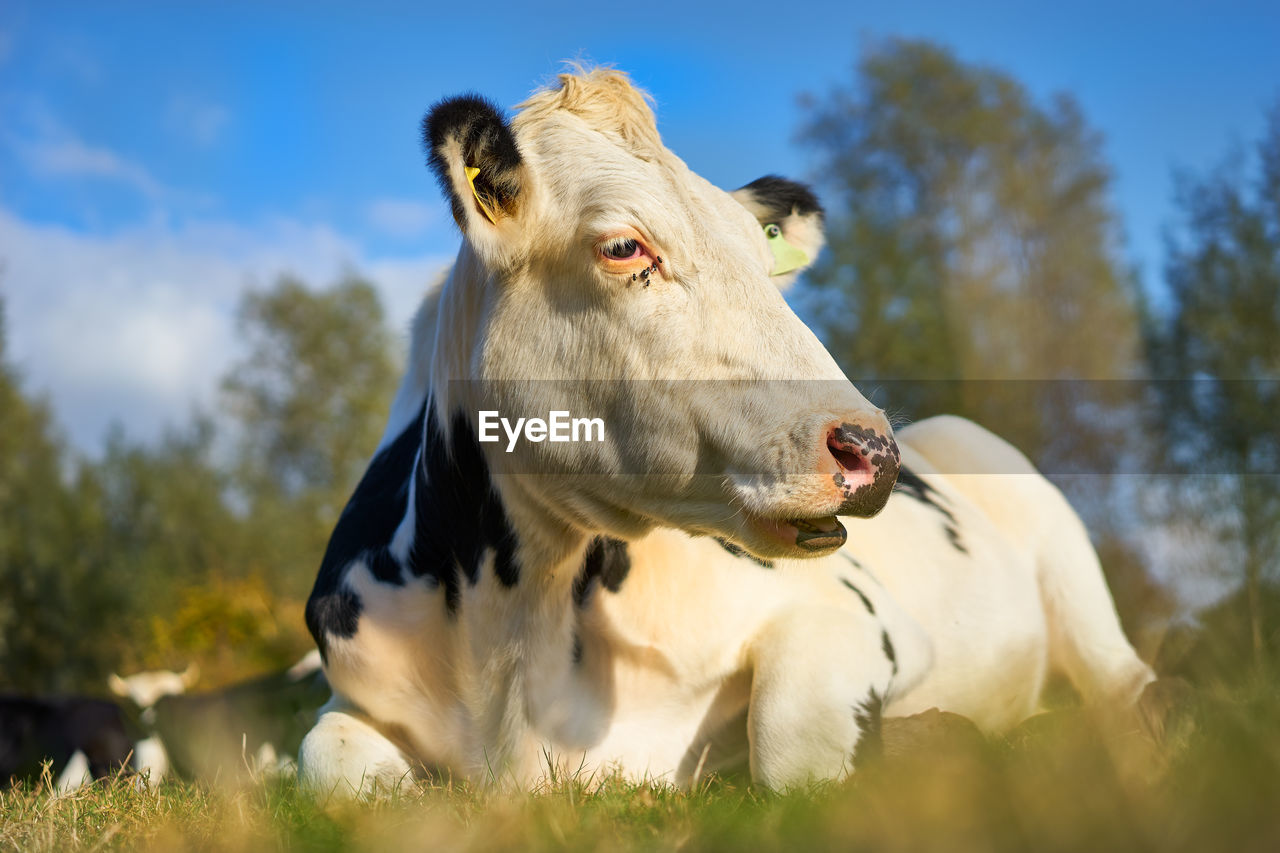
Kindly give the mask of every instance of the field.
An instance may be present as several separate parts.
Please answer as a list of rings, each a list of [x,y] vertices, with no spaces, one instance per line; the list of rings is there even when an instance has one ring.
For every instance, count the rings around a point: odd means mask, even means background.
[[[1100,720],[1073,709],[1036,717],[1003,739],[985,739],[957,718],[937,714],[884,723],[883,751],[846,783],[779,795],[755,790],[740,780],[707,779],[691,791],[613,780],[560,779],[533,794],[420,782],[360,803],[321,805],[287,780],[230,788],[172,781],[142,792],[128,777],[102,781],[65,797],[54,796],[41,784],[0,793],[0,850],[51,850],[78,848],[256,850],[267,848],[339,850],[680,849],[702,850],[893,849],[980,850],[1280,850],[1280,690],[1271,683],[1190,696],[1175,694],[1160,747],[1135,720]]]

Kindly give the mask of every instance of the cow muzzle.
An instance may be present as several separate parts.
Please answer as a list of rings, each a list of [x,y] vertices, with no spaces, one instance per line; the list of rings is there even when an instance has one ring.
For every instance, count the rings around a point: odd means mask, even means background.
[[[880,512],[888,501],[899,472],[900,462],[900,450],[891,435],[870,428],[842,422],[829,428],[826,439],[826,446],[836,470],[831,474],[833,483],[843,496],[843,501],[837,514],[868,518]]]
[[[881,511],[890,497],[899,472],[900,453],[895,441],[888,432],[846,422],[828,425],[825,434],[825,451],[820,466],[822,475],[830,478],[839,506],[834,514],[813,518],[792,518],[783,523],[780,532],[794,535],[795,545],[802,550],[818,553],[830,551],[844,544],[848,533],[836,516],[872,517]]]

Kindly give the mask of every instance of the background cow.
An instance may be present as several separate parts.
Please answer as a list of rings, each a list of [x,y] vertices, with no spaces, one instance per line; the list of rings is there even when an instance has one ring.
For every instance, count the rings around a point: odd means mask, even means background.
[[[101,778],[126,767],[142,732],[137,724],[128,720],[120,707],[111,701],[83,696],[59,696],[37,697],[7,695],[0,697],[0,782],[7,783],[13,780],[33,781],[39,778],[44,762],[48,762],[58,791],[65,793],[75,789],[89,779]]]
[[[316,710],[328,698],[329,688],[320,669],[319,653],[313,651],[287,670],[247,680],[219,689],[199,693],[163,696],[154,705],[153,730],[166,749],[173,771],[184,778],[228,781],[250,773],[273,774],[293,771],[293,761],[303,736],[314,723]]]

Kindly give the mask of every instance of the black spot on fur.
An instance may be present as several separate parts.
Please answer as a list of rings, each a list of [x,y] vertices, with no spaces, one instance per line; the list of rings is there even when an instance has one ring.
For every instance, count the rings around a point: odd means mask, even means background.
[[[907,467],[904,466],[900,469],[895,489],[936,510],[943,518],[944,529],[953,547],[961,553],[969,553],[960,536],[958,522],[951,510],[942,503],[943,498],[937,491]]]
[[[626,542],[602,536],[592,540],[584,557],[583,566],[574,582],[573,595],[576,605],[580,607],[585,605],[596,580],[611,592],[618,593],[630,570],[630,560]]]
[[[875,611],[873,606],[868,597],[850,581],[844,578],[840,578],[841,583],[856,594],[871,615],[875,615]]]
[[[415,481],[415,529],[408,567],[414,576],[435,578],[445,590],[446,609],[453,615],[460,604],[462,577],[473,585],[479,580],[479,569],[488,551],[492,551],[495,576],[506,587],[514,586],[519,581],[519,569],[515,557],[516,540],[499,497],[494,491],[486,462],[468,420],[460,413],[454,417],[447,443],[436,423],[434,407],[428,407],[424,445]]]
[[[882,629],[882,650],[888,660],[890,661],[893,675],[897,675],[898,671],[898,664],[896,658],[896,652],[888,633]]]
[[[761,224],[778,223],[794,213],[802,216],[812,214],[823,215],[823,210],[816,196],[806,185],[774,175],[766,175],[740,188],[750,191],[755,198],[766,210],[766,214],[759,220]]]
[[[462,195],[454,183],[445,150],[450,140],[456,140],[461,150],[463,165],[478,168],[479,172],[473,181],[476,191],[494,213],[513,213],[518,204],[522,183],[522,159],[514,135],[498,107],[490,101],[476,94],[467,94],[438,101],[423,119],[423,143],[428,155],[428,165],[434,173],[446,198],[450,201],[454,218],[460,227],[465,227],[465,205],[475,204],[470,194]]]
[[[859,738],[853,749],[853,763],[855,768],[867,761],[880,756],[883,750],[882,723],[883,698],[875,688],[870,688],[866,699],[854,708],[854,717],[859,729]]]
[[[361,598],[344,585],[351,564],[361,559],[377,581],[403,586],[405,568],[416,578],[430,578],[444,588],[446,609],[453,614],[461,602],[461,574],[474,584],[487,551],[492,551],[495,575],[504,586],[513,586],[519,579],[514,536],[490,480],[488,469],[468,422],[460,415],[455,418],[448,445],[437,425],[433,406],[429,400],[402,433],[374,458],[344,510],[331,537],[306,609],[306,622],[323,656],[327,653],[327,638],[354,636],[362,609]],[[389,545],[408,509],[409,481],[414,480],[414,539],[405,567],[390,553]]]
[[[358,594],[344,586],[341,586],[331,594],[309,600],[306,615],[308,626],[312,631],[322,655],[327,655],[327,640],[331,637],[351,638],[356,632],[363,604]]]
[[[403,584],[399,563],[388,552],[387,547],[407,509],[409,479],[422,437],[422,411],[399,436],[375,456],[343,511],[331,536],[305,611],[306,623],[322,654],[327,654],[327,637],[350,637],[355,633],[362,606],[359,597],[343,585],[351,562],[363,558],[375,578],[383,583]]]
[[[748,560],[762,567],[772,569],[775,565],[773,561],[758,557],[750,553],[741,547],[723,538],[716,537],[715,541],[725,550],[736,557]]]

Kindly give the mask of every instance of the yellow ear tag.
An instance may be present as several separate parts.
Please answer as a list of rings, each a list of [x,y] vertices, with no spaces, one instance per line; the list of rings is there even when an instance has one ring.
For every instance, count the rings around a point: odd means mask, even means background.
[[[474,197],[481,210],[489,221],[496,225],[497,219],[484,200],[482,199],[475,186],[474,180],[481,170],[478,167],[464,166],[464,172],[466,176]]]
[[[779,226],[771,223],[764,228],[768,244],[773,254],[775,262],[771,275],[776,276],[785,274],[804,267],[808,262],[808,257],[803,251],[786,241]]]

